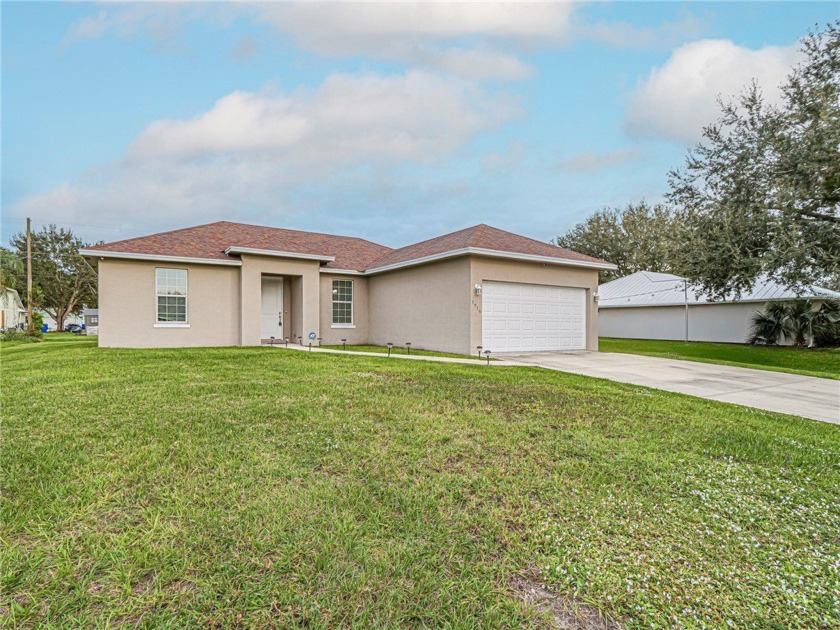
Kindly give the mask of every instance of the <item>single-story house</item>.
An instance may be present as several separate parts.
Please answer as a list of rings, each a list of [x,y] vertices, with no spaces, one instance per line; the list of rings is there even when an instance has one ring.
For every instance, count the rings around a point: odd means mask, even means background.
[[[816,286],[804,286],[795,291],[763,275],[757,280],[751,291],[714,302],[706,297],[701,290],[678,275],[641,271],[598,286],[599,329],[601,337],[743,343],[748,339],[753,314],[764,310],[768,302],[808,298],[819,300],[840,298],[840,293]]]
[[[218,222],[86,248],[81,253],[99,272],[99,345],[107,347],[254,346],[272,338],[306,344],[312,337],[324,344],[393,344],[460,353],[474,353],[479,345],[494,352],[577,349],[597,350],[598,333],[596,297],[598,271],[615,267],[608,262],[482,224],[398,249],[394,249],[358,238],[225,222]]]
[[[0,294],[2,301],[2,310],[0,310],[0,330],[15,329],[22,329],[26,326],[27,320],[27,313],[18,292],[10,287],[6,287]]]

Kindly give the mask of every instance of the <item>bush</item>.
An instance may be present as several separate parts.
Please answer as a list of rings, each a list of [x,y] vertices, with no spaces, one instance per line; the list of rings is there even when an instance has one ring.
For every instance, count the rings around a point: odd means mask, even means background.
[[[42,329],[44,321],[43,318],[43,314],[37,311],[33,311],[33,315],[32,319],[33,323],[32,329],[34,333],[39,336],[42,335]]]
[[[0,341],[31,342],[38,342],[42,341],[43,334],[39,331],[31,333],[15,329],[8,329],[0,335]]]
[[[789,340],[799,347],[813,346],[818,347],[829,347],[840,346],[840,303],[835,300],[826,300],[819,305],[811,299],[782,302],[770,302],[764,312],[756,312],[752,319],[750,336],[747,341],[751,344],[775,345]]]

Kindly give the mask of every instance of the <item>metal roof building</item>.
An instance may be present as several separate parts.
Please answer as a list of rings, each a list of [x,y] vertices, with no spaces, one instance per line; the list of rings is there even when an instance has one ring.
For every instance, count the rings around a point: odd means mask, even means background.
[[[641,271],[598,286],[599,336],[609,337],[674,340],[711,341],[743,343],[749,334],[750,321],[756,311],[762,311],[766,302],[801,298],[826,299],[840,299],[840,293],[816,286],[804,286],[794,290],[766,277],[759,278],[750,291],[724,300],[712,301],[697,287],[685,282],[683,278],[672,274]]]

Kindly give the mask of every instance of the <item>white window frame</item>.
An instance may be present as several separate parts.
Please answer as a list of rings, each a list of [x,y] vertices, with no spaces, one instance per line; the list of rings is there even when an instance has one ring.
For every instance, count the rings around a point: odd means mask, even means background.
[[[155,267],[155,322],[154,327],[159,328],[190,328],[189,317],[189,273],[188,269],[172,267]],[[185,319],[183,322],[163,321],[159,320],[159,310],[158,297],[183,297],[185,301]],[[158,271],[170,271],[168,270],[183,271],[185,274],[186,283],[184,296],[165,293],[161,293],[158,284]]]
[[[330,305],[331,309],[331,328],[355,328],[355,308],[354,304],[355,300],[355,281],[342,278],[331,278],[331,301]],[[335,314],[333,310],[333,305],[337,303],[345,304],[350,303],[350,323],[335,323]],[[349,302],[343,300],[337,302],[335,298],[336,294],[335,282],[349,282],[350,284],[351,297]]]

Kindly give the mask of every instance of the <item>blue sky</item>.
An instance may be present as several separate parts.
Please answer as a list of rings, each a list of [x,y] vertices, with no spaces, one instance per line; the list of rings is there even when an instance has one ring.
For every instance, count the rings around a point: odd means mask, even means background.
[[[704,124],[714,121],[717,94],[734,95],[753,78],[764,87],[770,101],[798,56],[796,42],[812,26],[838,18],[837,3],[687,3],[497,4],[485,3],[304,4],[2,3],[2,240],[23,227],[24,217],[71,227],[87,240],[112,240],[221,219],[353,235],[396,246],[482,222],[547,241],[603,206],[663,198],[669,169],[680,165]]]

